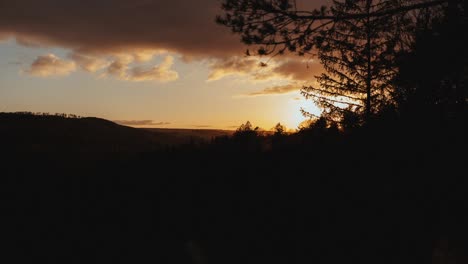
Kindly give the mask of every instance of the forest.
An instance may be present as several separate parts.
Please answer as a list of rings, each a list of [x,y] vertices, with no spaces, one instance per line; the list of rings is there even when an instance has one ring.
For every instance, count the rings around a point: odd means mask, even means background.
[[[304,13],[293,8],[293,1],[224,0],[222,13],[216,20],[221,25],[232,29],[249,48],[246,53],[264,56],[317,56],[326,72],[316,77],[318,86],[304,86],[301,91],[303,96],[323,109],[319,116],[303,111],[307,120],[292,133],[279,123],[273,130],[266,132],[247,121],[231,133],[207,138],[187,137],[186,141],[166,145],[167,139],[144,130],[120,126],[109,121],[63,114],[0,113],[1,170],[5,239],[10,242],[6,251],[19,263],[42,261],[48,263],[272,263],[468,263],[467,196],[467,121],[468,37],[466,1],[333,1],[334,6]]]

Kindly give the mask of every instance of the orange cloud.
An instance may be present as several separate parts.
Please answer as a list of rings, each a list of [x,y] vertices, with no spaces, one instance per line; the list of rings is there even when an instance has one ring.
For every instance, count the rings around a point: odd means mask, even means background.
[[[76,66],[75,62],[61,59],[53,54],[46,54],[48,55],[38,56],[36,59],[31,65],[29,69],[25,72],[33,76],[41,77],[58,76],[63,76],[68,75],[72,72],[76,70]]]
[[[260,91],[258,91],[247,94],[247,96],[259,96],[274,95],[285,94],[295,92],[301,89],[302,85],[298,83],[291,83],[291,84],[276,86],[266,88]]]
[[[135,67],[129,72],[128,79],[134,81],[151,81],[155,80],[165,82],[177,80],[179,76],[176,71],[171,70],[171,68],[174,63],[174,58],[171,56],[166,56],[161,64],[154,66],[151,68],[147,69],[140,67]]]
[[[133,62],[133,58],[129,57],[122,57],[113,62],[107,67],[106,71],[107,75],[110,75],[122,80],[133,81],[139,82],[142,81],[156,81],[167,82],[177,80],[179,77],[178,73],[172,69],[171,69],[174,63],[174,58],[171,56],[166,56],[160,64],[149,68],[141,67],[143,66],[137,66],[130,68],[129,64]]]
[[[318,75],[323,71],[322,67],[319,63],[312,61],[307,61],[289,58],[283,58],[283,60],[276,60],[262,66],[262,62],[258,59],[252,58],[230,57],[232,58],[218,59],[210,65],[211,71],[208,77],[208,81],[218,80],[231,75],[238,75],[245,76],[254,81],[264,81],[274,79],[285,79],[293,81],[310,81],[314,80],[314,76]]]
[[[232,58],[219,59],[210,64],[211,71],[208,77],[208,81],[213,81],[221,79],[227,76],[234,75],[242,75],[251,74],[256,70],[260,69],[259,62],[253,59],[244,58],[236,57],[230,57]]]
[[[112,76],[116,77],[120,79],[126,79],[126,73],[129,67],[128,64],[123,61],[120,60],[116,60],[111,63],[106,70],[106,73]]]
[[[154,56],[159,55],[166,53],[168,52],[164,50],[146,50],[142,49],[144,50],[139,50],[135,51],[132,55],[134,59],[134,61],[139,62],[146,62],[151,60]]]
[[[90,55],[83,54],[77,53],[73,53],[69,55],[69,58],[75,62],[80,68],[88,72],[94,73],[108,66],[109,66],[109,62],[105,59]]]

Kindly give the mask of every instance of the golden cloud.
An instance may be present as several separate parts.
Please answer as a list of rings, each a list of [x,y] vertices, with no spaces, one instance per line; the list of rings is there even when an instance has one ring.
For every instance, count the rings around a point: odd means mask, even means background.
[[[290,83],[290,84],[275,86],[265,88],[265,89],[247,94],[247,96],[259,96],[274,95],[285,94],[299,91],[302,87],[302,85],[298,83]]]
[[[68,75],[72,72],[76,70],[76,65],[74,61],[64,60],[58,57],[53,54],[46,54],[48,55],[38,56],[36,59],[31,65],[29,69],[25,71],[28,74],[39,77],[62,76]]]
[[[102,58],[90,55],[77,53],[70,53],[69,58],[75,62],[80,68],[88,72],[94,73],[104,68],[108,67],[110,63],[106,60]]]
[[[216,60],[210,64],[211,71],[208,77],[208,81],[213,81],[221,79],[227,76],[234,75],[244,75],[251,74],[259,68],[259,64],[258,60],[236,57],[237,56],[229,58],[221,59]]]
[[[174,63],[174,58],[171,56],[166,56],[161,64],[152,67],[148,69],[141,67],[136,67],[130,70],[128,77],[127,75],[128,80],[137,81],[151,81],[155,80],[163,82],[167,82],[177,80],[179,76],[177,72],[171,69],[171,68]]]
[[[318,63],[314,61],[308,61],[301,59],[284,58],[281,60],[272,61],[267,64],[257,59],[253,58],[232,57],[230,58],[220,59],[216,60],[210,64],[211,71],[208,77],[208,81],[213,81],[221,79],[227,76],[234,75],[244,76],[253,81],[266,81],[274,79],[306,82],[313,80],[315,76],[320,74],[323,70],[322,66]]]

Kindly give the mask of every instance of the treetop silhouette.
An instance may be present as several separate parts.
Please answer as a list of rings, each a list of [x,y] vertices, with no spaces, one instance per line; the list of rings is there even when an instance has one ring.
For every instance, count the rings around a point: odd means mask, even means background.
[[[335,26],[336,22],[395,15],[415,10],[419,10],[441,5],[446,3],[460,1],[458,0],[434,0],[418,1],[414,0],[406,1],[392,0],[383,2],[390,2],[394,3],[391,8],[383,9],[377,9],[370,12],[363,10],[361,12],[334,14],[336,4],[344,4],[350,6],[364,1],[338,1],[334,0],[331,7],[323,6],[319,9],[309,10],[297,10],[296,0],[223,0],[222,5],[225,14],[216,17],[217,23],[228,27],[235,33],[241,35],[241,41],[248,45],[260,45],[257,54],[259,55],[282,54],[287,51],[294,52],[300,55],[309,54],[314,46],[314,39],[324,31]]]
[[[426,10],[440,7],[444,4],[457,4],[460,0],[430,1],[370,0],[348,1],[332,1],[330,6],[308,11],[297,9],[296,1],[285,0],[261,1],[247,0],[241,1],[225,0],[222,6],[225,12],[223,16],[217,16],[217,23],[230,27],[233,32],[241,35],[244,44],[260,46],[255,54],[273,56],[287,52],[294,53],[301,56],[308,55],[318,57],[326,72],[316,77],[319,87],[309,86],[302,87],[301,93],[304,97],[313,101],[323,110],[322,116],[332,121],[339,122],[351,112],[361,117],[355,120],[361,123],[387,106],[395,104],[396,92],[393,81],[398,72],[396,57],[402,51],[410,48],[413,34],[422,13],[427,14]],[[303,110],[303,114],[311,119],[315,115]]]

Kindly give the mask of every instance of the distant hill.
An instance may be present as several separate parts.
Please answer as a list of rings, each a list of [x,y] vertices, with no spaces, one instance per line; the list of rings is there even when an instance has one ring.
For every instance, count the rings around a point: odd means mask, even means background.
[[[154,142],[151,133],[133,128],[119,125],[104,119],[89,117],[80,118],[76,117],[71,118],[64,115],[38,115],[26,113],[0,113],[0,142],[4,149],[15,152],[54,152],[58,151],[75,152],[121,152],[142,150],[151,148]]]
[[[122,153],[148,151],[171,145],[178,145],[193,142],[209,141],[212,137],[232,134],[233,131],[193,129],[154,129],[150,128],[140,129],[120,125],[104,119],[92,117],[77,117],[73,115],[59,114],[52,115],[46,114],[37,114],[26,112],[19,112],[15,113],[0,113],[0,143],[2,147],[2,152],[32,153],[53,152],[93,153],[99,152]]]

